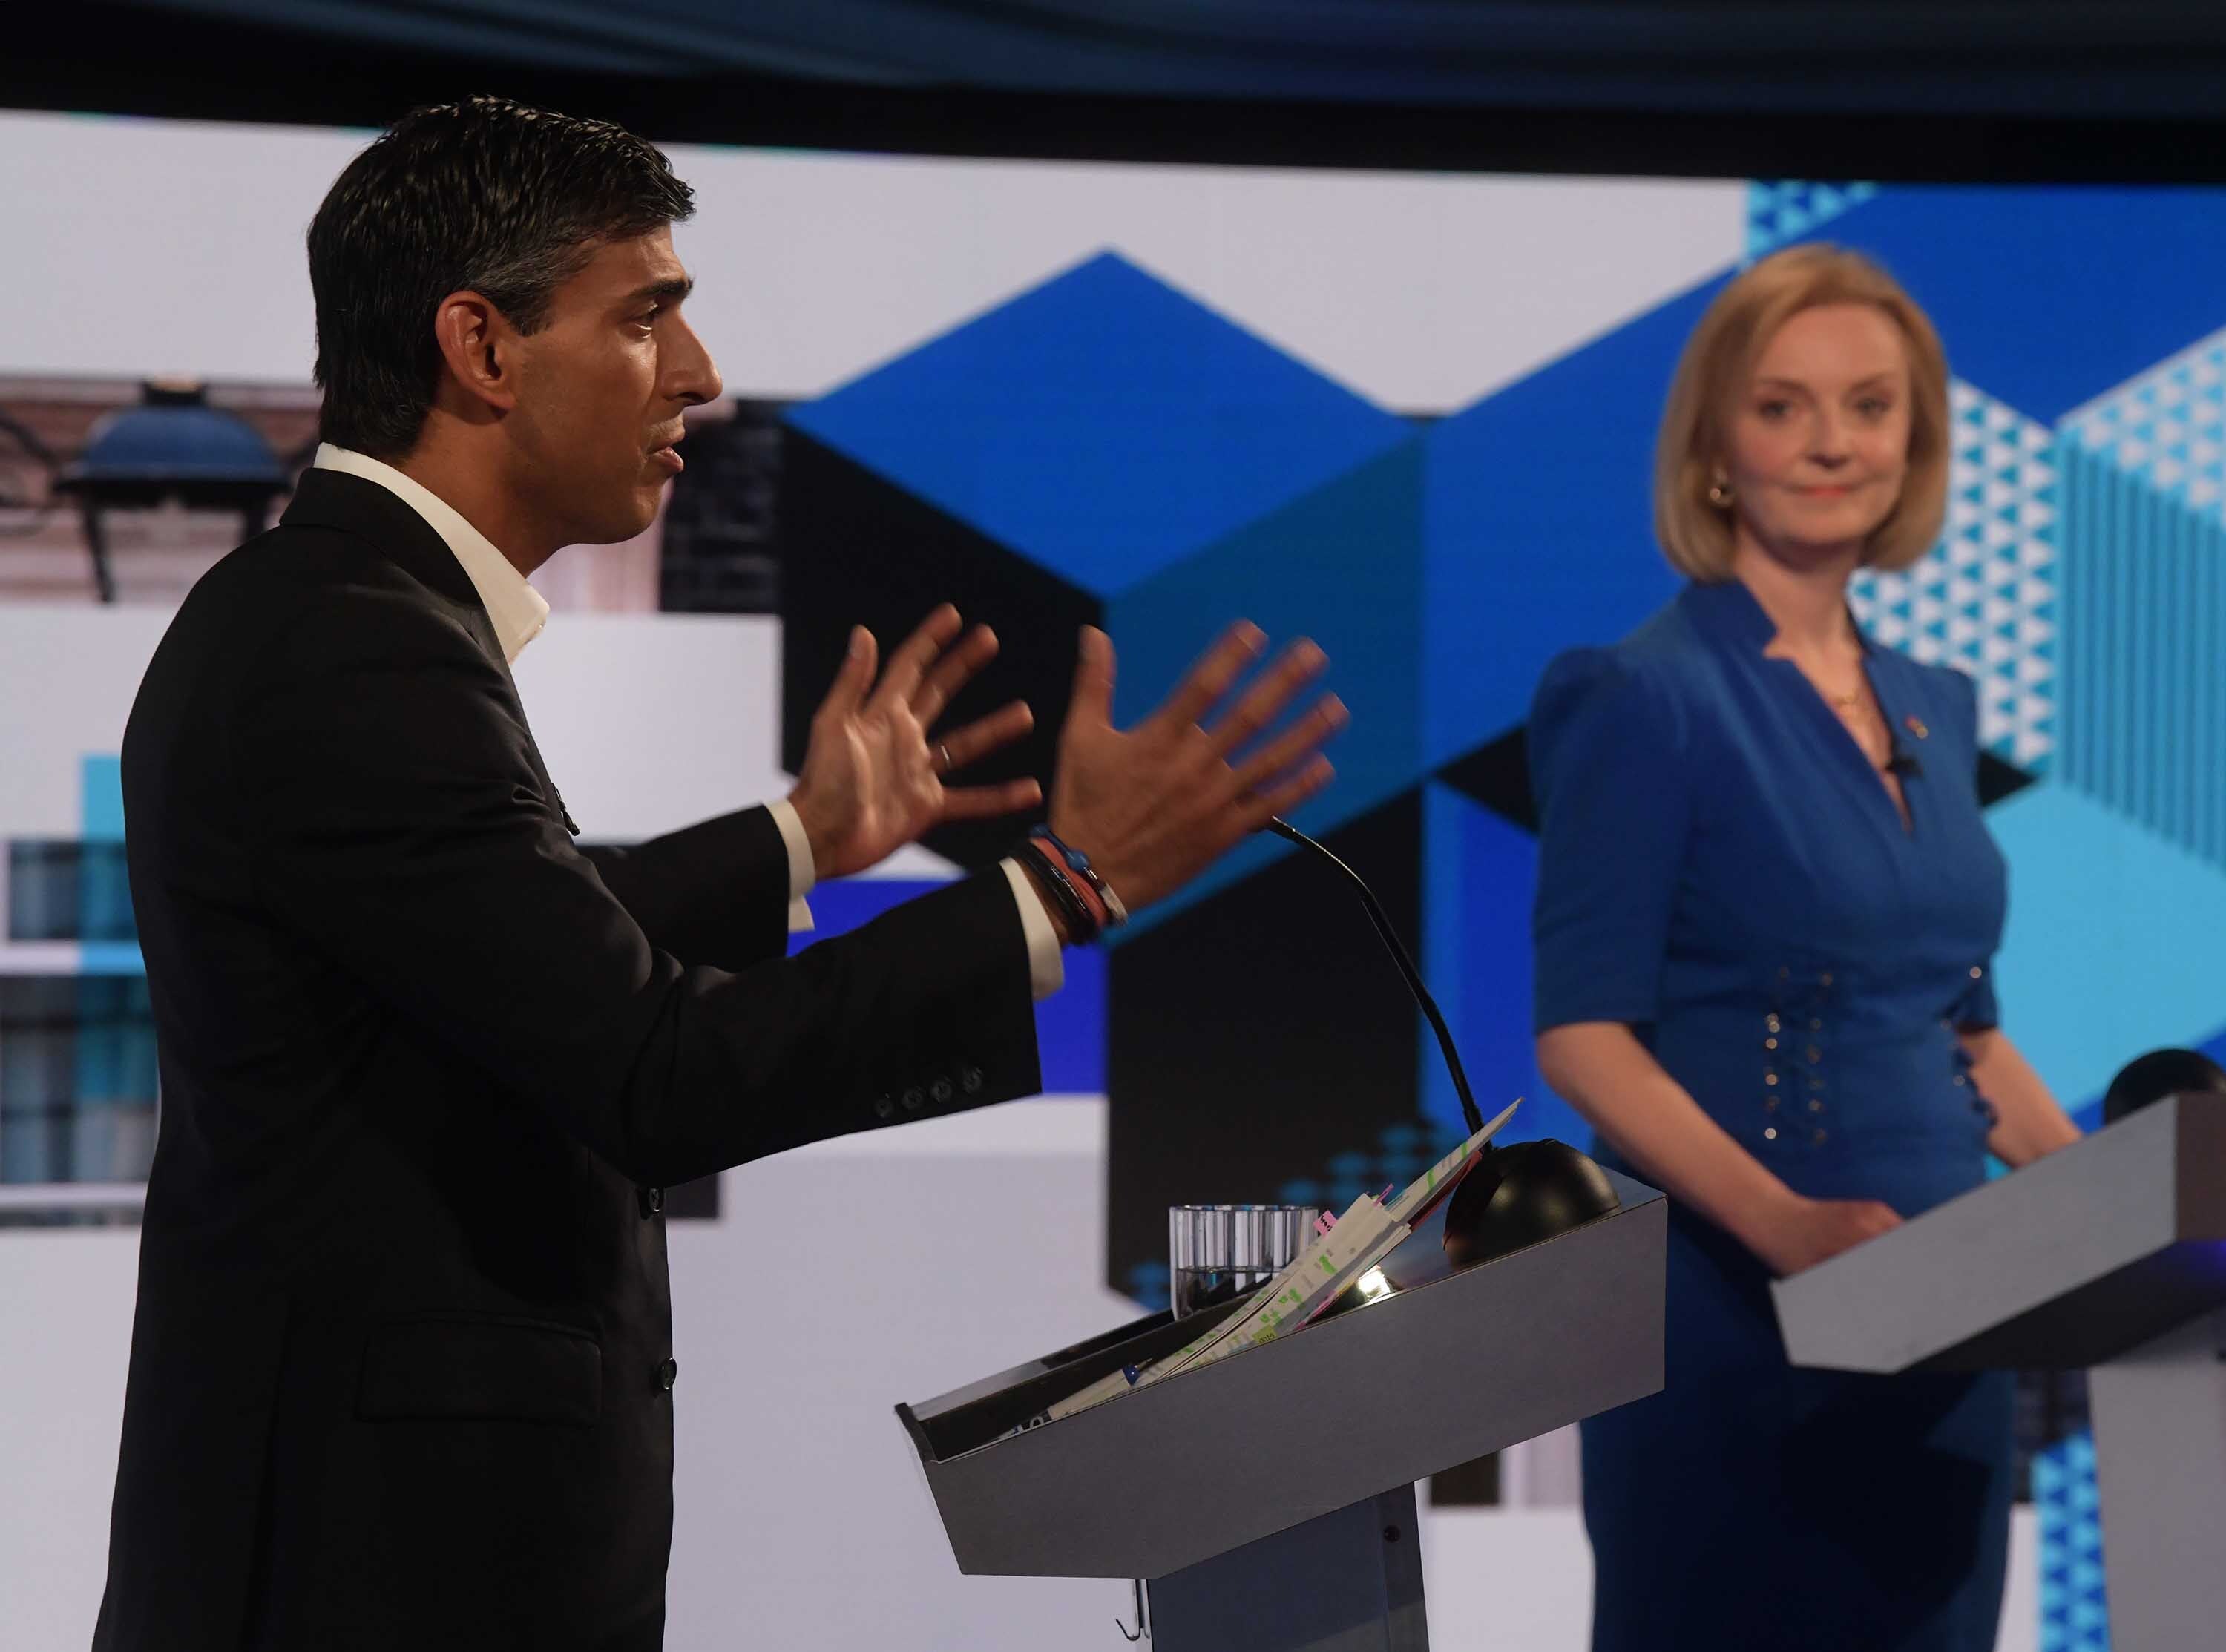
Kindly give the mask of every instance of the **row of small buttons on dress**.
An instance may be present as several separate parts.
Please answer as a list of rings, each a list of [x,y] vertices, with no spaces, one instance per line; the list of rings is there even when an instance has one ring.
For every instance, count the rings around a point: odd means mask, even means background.
[[[2000,1117],[1993,1104],[1974,1089],[1970,1096],[1973,1110],[1986,1121],[1990,1130]],[[1970,1064],[1969,1056],[1958,1046],[1957,1068],[1951,1082],[1957,1087],[1970,1088],[1968,1069]],[[1985,969],[1979,966],[1972,966],[1968,971],[1969,978],[1975,982],[1983,979]],[[1943,1016],[1941,1025],[1952,1032],[1956,1030],[1953,1020]]]
[[[938,1106],[949,1104],[956,1094],[973,1095],[979,1092],[984,1081],[981,1068],[970,1065],[962,1068],[955,1083],[950,1077],[938,1077],[925,1087],[913,1086],[898,1094],[885,1092],[875,1099],[873,1109],[878,1117],[888,1120],[900,1109],[915,1113],[930,1100]]]
[[[1814,1013],[1804,1018],[1790,1011],[1782,1000],[1792,989],[1793,972],[1790,965],[1778,969],[1778,1001],[1765,1016],[1764,1110],[1772,1119],[1763,1129],[1764,1139],[1773,1141],[1792,1136],[1794,1126],[1775,1121],[1790,1092],[1799,1087],[1790,1081],[1793,1074],[1780,1074],[1779,1064],[1792,1062],[1792,1051],[1782,1048],[1797,1036],[1790,1024],[1806,1019],[1808,1039],[1802,1050],[1806,1064],[1793,1070],[1797,1074],[1805,1070],[1806,1107],[1812,1144],[1822,1145],[1828,1136],[1821,1119],[1827,1109],[1822,1071],[1823,1019]],[[1834,973],[1821,971],[1814,982],[1818,999],[1829,993],[1835,983]]]

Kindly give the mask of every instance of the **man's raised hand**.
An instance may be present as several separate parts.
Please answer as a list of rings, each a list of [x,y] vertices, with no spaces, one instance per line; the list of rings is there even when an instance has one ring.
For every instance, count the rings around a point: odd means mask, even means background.
[[[1092,626],[1083,630],[1072,706],[1059,740],[1050,811],[1051,830],[1088,856],[1130,912],[1173,892],[1269,818],[1292,810],[1327,785],[1334,772],[1319,749],[1350,720],[1341,701],[1326,695],[1272,740],[1258,740],[1327,663],[1321,649],[1306,639],[1290,645],[1218,716],[1212,715],[1262,652],[1268,640],[1256,626],[1242,621],[1223,634],[1161,706],[1129,731],[1116,729],[1111,721],[1115,658],[1110,638]]]
[[[947,776],[1026,734],[1033,726],[1032,712],[1019,701],[934,740],[930,734],[954,696],[998,651],[995,636],[983,626],[964,634],[955,607],[939,607],[894,652],[875,682],[876,645],[870,632],[856,626],[835,683],[813,719],[806,756],[791,799],[811,844],[818,877],[824,879],[862,872],[944,821],[994,816],[1028,810],[1040,801],[1040,786],[1032,778],[982,786],[951,786]]]

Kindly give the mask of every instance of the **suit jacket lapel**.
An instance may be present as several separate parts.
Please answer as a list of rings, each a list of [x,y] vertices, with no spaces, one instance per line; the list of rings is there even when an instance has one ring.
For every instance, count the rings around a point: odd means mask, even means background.
[[[484,651],[509,675],[492,621],[467,573],[437,531],[410,505],[376,482],[344,472],[313,468],[305,472],[281,521],[289,526],[321,526],[349,532],[367,541],[452,607]]]
[[[576,836],[579,832],[538,751],[492,621],[467,573],[440,534],[410,505],[379,484],[347,473],[313,468],[305,472],[281,521],[288,526],[322,526],[348,532],[368,542],[416,578],[453,612],[501,674],[510,691],[511,707],[525,735],[524,751],[567,830]]]

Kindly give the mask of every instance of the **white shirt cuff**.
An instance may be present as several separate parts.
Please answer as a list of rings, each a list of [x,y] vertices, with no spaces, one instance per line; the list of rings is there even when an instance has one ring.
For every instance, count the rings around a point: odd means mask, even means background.
[[[794,805],[784,797],[766,806],[782,837],[786,849],[790,871],[788,928],[791,933],[810,932],[815,929],[815,920],[805,898],[817,884],[816,864],[807,836]]]
[[[1063,956],[1058,937],[1043,903],[1042,895],[1028,873],[1016,859],[1008,857],[1000,862],[1013,889],[1028,950],[1033,1000],[1040,1001],[1060,989],[1064,982]]]

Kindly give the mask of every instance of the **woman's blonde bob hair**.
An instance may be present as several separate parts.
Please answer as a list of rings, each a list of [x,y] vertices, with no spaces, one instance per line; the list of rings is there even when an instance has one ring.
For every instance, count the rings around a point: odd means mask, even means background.
[[[1896,324],[1905,340],[1912,398],[1908,466],[1900,497],[1865,547],[1864,565],[1884,570],[1902,569],[1922,557],[1937,539],[1944,513],[1950,460],[1946,363],[1937,334],[1924,312],[1883,269],[1862,255],[1825,243],[1791,246],[1765,257],[1731,282],[1708,308],[1687,343],[1666,401],[1657,449],[1654,501],[1656,531],[1669,562],[1690,579],[1714,583],[1731,577],[1733,512],[1708,499],[1713,471],[1724,456],[1725,420],[1763,350],[1786,321],[1800,311],[1823,305],[1851,303],[1874,305]]]

